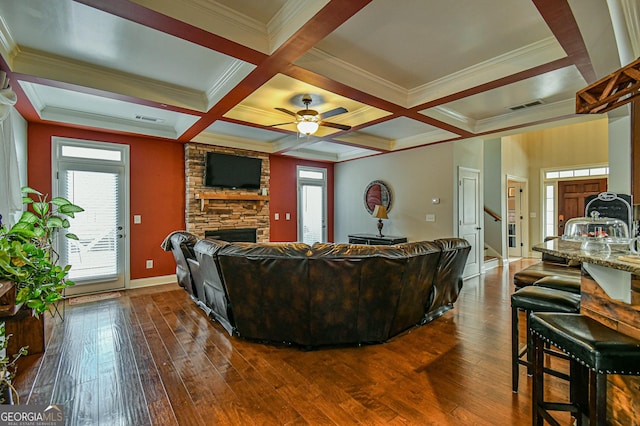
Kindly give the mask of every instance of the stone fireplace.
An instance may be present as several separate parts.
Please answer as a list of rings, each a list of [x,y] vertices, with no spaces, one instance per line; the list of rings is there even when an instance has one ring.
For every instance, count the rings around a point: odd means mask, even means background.
[[[207,233],[211,234],[215,231],[232,231],[228,234],[239,233],[232,230],[254,230],[255,240],[259,242],[269,242],[269,205],[268,196],[261,196],[262,189],[266,189],[268,194],[270,169],[268,154],[254,151],[229,148],[196,143],[186,143],[185,148],[186,199],[186,230],[196,235],[200,238],[205,238]],[[207,152],[215,152],[259,158],[262,160],[261,190],[239,190],[204,187],[205,159]]]

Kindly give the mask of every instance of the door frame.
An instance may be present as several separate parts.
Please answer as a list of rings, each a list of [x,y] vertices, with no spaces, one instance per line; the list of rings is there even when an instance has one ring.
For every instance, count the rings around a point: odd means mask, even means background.
[[[508,231],[508,185],[510,181],[519,183],[521,186],[521,198],[522,202],[521,207],[521,214],[522,218],[521,229],[521,251],[522,257],[530,257],[531,255],[529,248],[529,222],[528,179],[523,177],[507,174],[505,179],[504,202],[505,210],[503,213],[503,227],[504,245],[506,249],[507,259],[509,258]]]
[[[123,286],[117,288],[126,289],[130,287],[130,225],[129,221],[130,213],[130,147],[127,145],[64,137],[53,136],[51,146],[51,191],[52,197],[58,196],[59,190],[58,168],[59,158],[58,151],[61,145],[70,145],[82,147],[107,148],[115,148],[122,153],[122,159],[119,166],[124,168],[122,187],[123,191],[122,210],[123,217],[122,230],[122,234],[124,239],[122,256],[123,258]],[[86,284],[87,291],[78,294],[87,294],[113,290],[117,289],[101,289],[99,284]],[[114,162],[100,162],[100,160],[91,160],[96,164],[101,164],[114,166]],[[84,162],[81,158],[78,162]],[[70,162],[67,159],[63,162]]]

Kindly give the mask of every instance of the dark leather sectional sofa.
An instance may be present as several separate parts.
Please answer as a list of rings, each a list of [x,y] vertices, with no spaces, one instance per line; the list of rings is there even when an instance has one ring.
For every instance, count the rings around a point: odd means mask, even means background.
[[[312,246],[301,243],[232,243],[210,239],[199,240],[185,232],[175,232],[168,237],[162,247],[174,253],[179,283],[198,303],[231,334],[259,341],[301,345],[306,347],[383,342],[411,327],[429,322],[453,307],[462,286],[462,275],[470,247],[466,240],[453,238],[388,246],[371,246],[344,244],[317,243]],[[185,273],[185,266],[192,273],[189,278]]]

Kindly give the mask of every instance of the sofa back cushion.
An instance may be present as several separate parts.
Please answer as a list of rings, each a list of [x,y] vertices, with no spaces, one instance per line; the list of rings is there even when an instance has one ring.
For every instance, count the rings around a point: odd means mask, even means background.
[[[397,246],[369,246],[361,245],[317,243],[312,246],[312,253],[309,262],[309,280],[311,315],[311,329],[315,344],[333,343],[374,342],[386,341],[389,337],[391,326],[403,285],[402,275],[407,260],[402,249]]]
[[[172,251],[176,264],[176,273],[178,284],[186,290],[190,294],[195,295],[196,292],[193,286],[193,282],[187,259],[195,259],[193,248],[197,241],[197,237],[195,235],[185,231],[177,231],[170,234],[165,240],[162,245],[163,249]]]
[[[226,285],[233,310],[238,334],[247,338],[308,344],[309,330],[308,285],[307,281],[308,271],[308,259],[310,247],[302,243],[231,243],[219,250],[218,255],[223,280]]]
[[[434,292],[434,279],[441,253],[440,247],[432,242],[424,241],[420,242],[413,242],[400,245],[406,259],[406,263],[403,274],[403,284],[396,311],[391,327],[390,334],[395,335],[421,322],[424,317],[426,308],[431,302]]]
[[[452,305],[457,299],[463,284],[462,276],[471,247],[467,240],[458,238],[434,239],[434,243],[439,246],[442,252],[435,276],[435,289],[433,301],[428,311],[434,310],[443,306]]]

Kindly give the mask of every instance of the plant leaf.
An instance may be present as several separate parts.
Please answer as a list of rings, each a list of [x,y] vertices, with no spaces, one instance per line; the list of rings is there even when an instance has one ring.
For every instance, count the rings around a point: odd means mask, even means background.
[[[37,214],[41,217],[46,215],[48,213],[49,209],[49,204],[45,202],[34,202],[33,204],[33,208],[36,213]]]
[[[68,200],[64,198],[60,197],[53,197],[50,202],[55,205],[58,206],[62,206],[67,205],[72,203]]]
[[[47,227],[55,227],[60,228],[64,227],[64,224],[63,219],[57,216],[53,216],[48,219],[46,223]]]
[[[36,215],[29,211],[24,211],[26,212],[23,212],[18,222],[19,223],[21,222],[33,224],[37,222],[40,219]],[[15,224],[14,227],[15,229]]]
[[[28,193],[36,194],[41,196],[43,194],[38,191],[32,188],[27,186],[23,186],[20,191],[24,194],[30,194]]]
[[[84,209],[76,205],[72,204],[67,204],[60,207],[58,211],[59,213],[63,213],[73,217],[72,213],[82,212],[85,210]]]

